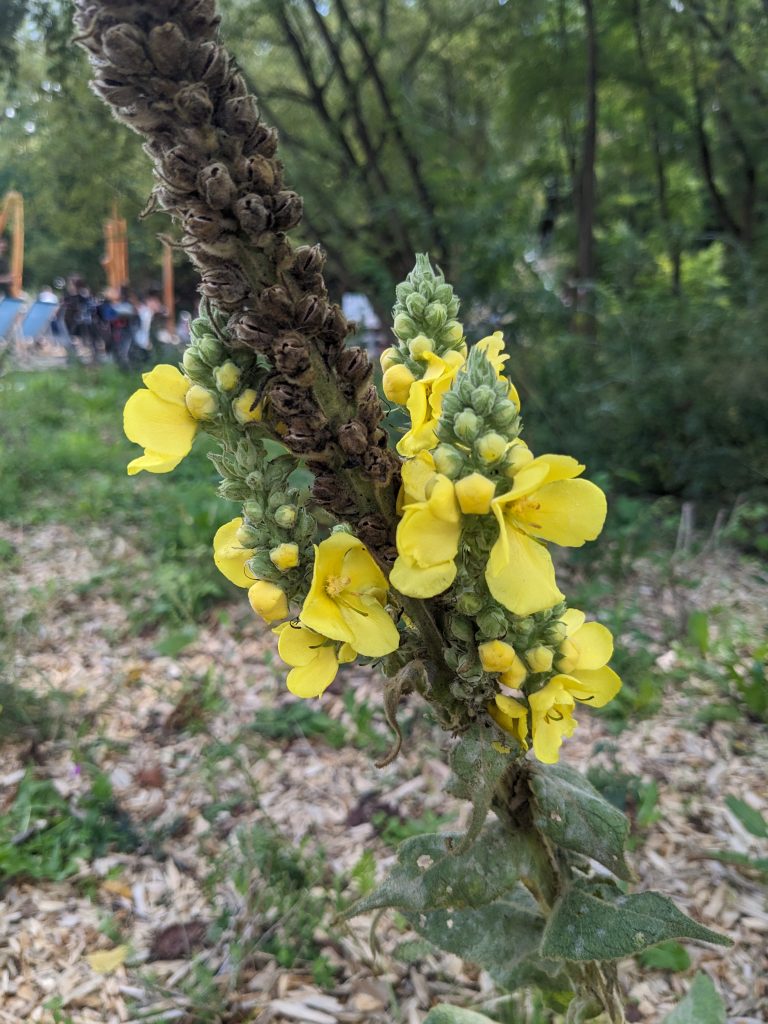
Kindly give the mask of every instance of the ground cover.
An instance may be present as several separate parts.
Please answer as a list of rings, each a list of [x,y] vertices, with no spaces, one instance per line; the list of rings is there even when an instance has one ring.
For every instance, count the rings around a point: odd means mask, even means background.
[[[401,757],[383,771],[372,763],[388,746],[377,679],[362,669],[346,670],[321,702],[298,702],[287,693],[271,639],[212,566],[209,538],[232,507],[215,497],[202,450],[165,480],[124,477],[130,447],[120,436],[118,409],[134,384],[105,366],[9,376],[0,379],[0,434],[3,438],[0,553],[0,1022],[211,1021],[420,1022],[436,1000],[483,1007],[508,1024],[540,1024],[552,1018],[528,999],[495,1004],[488,980],[475,969],[416,940],[396,914],[380,922],[375,944],[367,918],[340,925],[337,912],[374,884],[373,848],[383,872],[404,836],[463,824],[464,807],[445,794],[444,738],[413,701],[402,713],[406,743]],[[671,944],[646,952],[642,971],[630,961],[622,971],[630,1021],[659,1021],[702,967],[715,979],[735,1024],[756,1024],[768,1015],[768,856],[765,687],[767,566],[711,538],[676,556],[674,510],[633,505],[616,518],[600,566],[573,561],[568,592],[579,593],[621,637],[618,665],[627,683],[617,710],[583,718],[565,756],[632,817],[638,888],[658,888],[701,922],[732,935],[733,951]]]

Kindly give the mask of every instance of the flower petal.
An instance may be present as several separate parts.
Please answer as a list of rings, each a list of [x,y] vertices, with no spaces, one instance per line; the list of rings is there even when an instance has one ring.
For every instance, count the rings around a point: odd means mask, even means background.
[[[403,498],[403,504],[408,504],[420,501],[426,501],[426,486],[431,480],[435,474],[434,459],[429,451],[421,451],[413,458],[405,462],[402,468]]]
[[[578,661],[575,670],[597,670],[607,665],[613,654],[613,637],[610,631],[603,625],[597,622],[587,622],[568,637],[578,650]]]
[[[181,405],[185,405],[186,394],[190,387],[190,381],[174,366],[167,364],[159,364],[147,373],[142,375],[142,380],[145,386],[155,395],[168,402]]]
[[[128,398],[125,406],[123,419],[124,431],[129,440],[156,453],[167,453],[169,457],[177,457],[179,461],[189,453],[199,425],[188,411],[185,404],[166,401],[148,390],[140,389]]]
[[[564,598],[556,584],[554,569],[550,555],[544,546],[533,540],[511,524],[505,522],[499,537],[491,550],[485,573],[485,578],[492,596],[514,614],[525,616],[550,608]]]
[[[308,664],[293,668],[288,674],[286,682],[288,690],[295,695],[302,698],[311,698],[320,696],[335,679],[339,665],[333,648],[329,646],[321,650],[315,658]]]
[[[399,646],[400,636],[394,622],[379,602],[373,598],[368,598],[345,594],[345,599],[340,605],[341,613],[351,635],[350,646],[361,655],[371,657],[380,657],[392,652]]]
[[[556,481],[576,478],[582,474],[586,467],[571,456],[556,454],[545,454],[537,457],[534,461],[535,465],[545,466],[548,471],[545,483],[552,483]]]
[[[181,462],[183,457],[171,456],[164,453],[155,452],[150,450],[145,450],[144,455],[138,457],[130,462],[127,467],[127,472],[129,476],[134,475],[143,470],[158,474],[170,472]]]
[[[300,624],[285,623],[272,630],[279,636],[278,645],[278,653],[285,662],[293,666],[301,666],[311,664],[318,656],[319,652],[325,648],[332,650],[332,643],[314,631]]]
[[[537,490],[527,502],[521,502],[511,511],[515,519],[526,532],[533,536],[556,543],[562,546],[579,547],[598,536],[604,524],[607,508],[605,495],[596,485],[586,480],[561,480],[546,485]]]
[[[585,623],[586,619],[585,613],[575,608],[569,608],[561,617],[561,621],[565,623],[569,639]]]
[[[248,588],[254,583],[254,577],[246,572],[246,562],[254,555],[254,549],[244,548],[237,539],[236,535],[239,528],[243,525],[243,520],[240,516],[218,528],[213,540],[214,562],[219,570],[223,575],[237,586]]]
[[[447,561],[428,566],[417,565],[413,560],[402,554],[396,560],[390,574],[390,584],[403,595],[425,599],[442,593],[452,585],[457,573],[457,567],[454,561]]]
[[[622,685],[621,679],[615,671],[607,666],[594,670],[576,670],[572,676],[561,677],[568,680],[565,684],[576,700],[587,703],[594,707],[602,707],[615,697]]]

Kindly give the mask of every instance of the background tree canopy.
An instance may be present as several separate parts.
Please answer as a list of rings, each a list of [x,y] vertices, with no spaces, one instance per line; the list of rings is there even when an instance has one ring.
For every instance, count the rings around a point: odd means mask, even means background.
[[[535,408],[534,446],[568,448],[614,475],[624,489],[723,499],[765,483],[768,472],[768,371],[765,297],[768,148],[763,125],[768,89],[763,68],[768,36],[768,8],[758,0],[604,0],[531,0],[524,4],[494,0],[289,0],[224,0],[223,34],[280,133],[290,181],[305,197],[304,233],[328,248],[333,290],[365,290],[385,318],[395,284],[411,266],[414,251],[428,250],[456,284],[476,337],[490,325],[504,329],[528,406]],[[25,193],[28,215],[28,287],[77,269],[99,283],[103,220],[116,197],[131,226],[131,265],[138,285],[158,275],[160,217],[137,221],[149,187],[149,166],[137,139],[116,125],[87,89],[84,57],[68,43],[68,4],[12,0],[0,12],[0,63],[5,70],[0,122],[0,194],[17,187]]]

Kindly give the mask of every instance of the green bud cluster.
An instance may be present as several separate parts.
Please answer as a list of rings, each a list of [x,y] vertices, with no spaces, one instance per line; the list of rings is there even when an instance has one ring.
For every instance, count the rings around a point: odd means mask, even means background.
[[[448,351],[462,350],[464,345],[462,324],[457,319],[460,302],[441,270],[434,270],[427,254],[417,254],[415,267],[396,288],[396,300],[393,310],[393,328],[398,341],[391,353],[392,362],[404,362],[417,378],[422,377],[426,366],[423,356],[426,350],[443,356]]]

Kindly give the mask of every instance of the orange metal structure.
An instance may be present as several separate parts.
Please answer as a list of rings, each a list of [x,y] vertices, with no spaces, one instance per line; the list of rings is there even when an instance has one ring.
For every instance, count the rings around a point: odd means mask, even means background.
[[[124,286],[128,284],[128,255],[127,224],[126,220],[118,215],[117,203],[113,203],[112,217],[105,221],[104,227],[105,243],[105,256],[102,262],[104,267],[109,288],[118,291]]]
[[[22,195],[16,191],[8,191],[4,197],[0,211],[0,236],[4,231],[8,223],[12,232],[11,256],[10,267],[12,279],[10,289],[11,297],[20,297],[22,289],[24,253],[24,205]]]

